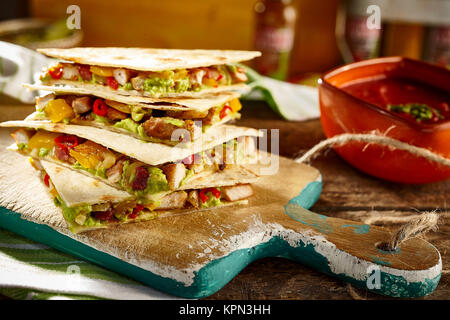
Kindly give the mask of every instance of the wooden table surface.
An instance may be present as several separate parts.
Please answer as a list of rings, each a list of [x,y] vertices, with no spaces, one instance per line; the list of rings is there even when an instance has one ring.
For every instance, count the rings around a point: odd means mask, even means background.
[[[410,217],[427,210],[437,210],[442,216],[438,232],[430,232],[425,237],[442,253],[443,273],[436,291],[423,299],[450,299],[450,209],[446,206],[450,199],[450,181],[417,186],[397,184],[376,179],[358,171],[339,158],[334,151],[330,150],[312,161],[311,165],[319,169],[323,178],[323,189],[321,197],[311,210],[321,214],[379,225],[395,230]],[[353,299],[357,298],[370,299],[388,299],[361,289],[347,287],[345,283],[311,269],[295,262],[280,258],[264,258],[253,263],[246,268],[221,290],[207,299]],[[293,158],[301,154],[325,138],[318,119],[302,122],[292,122],[284,121],[263,102],[244,102],[243,118],[236,124],[265,129],[280,129],[280,155]],[[16,120],[30,111],[30,107],[17,107]],[[0,105],[0,121],[8,120],[2,116]]]

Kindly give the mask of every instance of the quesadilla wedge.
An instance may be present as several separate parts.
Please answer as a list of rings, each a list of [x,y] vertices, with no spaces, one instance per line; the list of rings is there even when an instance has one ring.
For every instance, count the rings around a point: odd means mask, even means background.
[[[210,180],[203,189],[193,184],[193,189],[173,192],[162,197],[156,204],[143,202],[131,196],[126,192],[118,190],[108,185],[64,167],[44,160],[40,161],[30,158],[30,162],[40,173],[40,178],[46,187],[56,206],[59,206],[71,232],[77,233],[100,228],[105,228],[120,224],[152,220],[152,219],[190,213],[202,210],[240,204],[246,204],[253,194],[253,190],[250,184],[240,184],[222,187],[220,177],[212,175]]]
[[[102,48],[38,49],[41,54],[71,62],[61,62],[48,68],[41,77],[42,83],[48,85],[58,84],[89,88],[99,91],[115,92],[124,95],[137,95],[151,97],[177,97],[181,96],[196,97],[211,92],[228,91],[241,88],[247,80],[245,69],[235,63],[250,60],[262,54],[256,51],[208,50],[187,50],[136,48]]]
[[[175,145],[179,143],[180,137],[185,141],[192,141],[198,139],[202,133],[212,127],[240,118],[241,105],[239,101],[239,94],[230,92],[214,94],[197,103],[197,99],[171,99],[150,103],[135,102],[128,96],[123,96],[115,94],[85,94],[86,90],[73,87],[53,87],[27,85],[29,89],[53,91],[53,93],[36,98],[36,111],[25,119],[28,120],[49,120],[54,123],[66,123],[92,126],[130,135],[136,138],[146,141]],[[181,136],[175,132],[181,130],[186,131],[186,135]],[[195,100],[186,102],[189,106],[184,105],[184,100]]]
[[[233,167],[240,172],[240,183],[248,183],[253,181],[258,177],[253,173],[239,166],[245,163],[255,156],[255,148],[253,138],[249,136],[230,135],[230,141],[226,137],[219,138],[208,150],[202,147],[196,151],[191,151],[195,149],[172,147],[159,144],[139,142],[139,147],[133,147],[134,138],[96,128],[83,127],[80,134],[79,126],[55,124],[33,121],[12,121],[0,124],[0,126],[13,126],[24,127],[28,129],[19,129],[11,134],[16,143],[8,148],[37,159],[51,161],[99,180],[113,187],[127,192],[135,197],[156,203],[165,195],[177,190],[191,189],[193,184],[200,185],[201,181],[208,180],[212,173],[221,172],[223,185],[232,185],[236,183],[236,179],[231,175],[229,169]],[[255,130],[247,133],[251,135],[258,134]],[[88,136],[96,136],[96,140],[90,140]],[[107,145],[104,141],[111,141],[113,146]],[[120,152],[128,149],[128,155]],[[123,141],[118,141],[118,135]]]

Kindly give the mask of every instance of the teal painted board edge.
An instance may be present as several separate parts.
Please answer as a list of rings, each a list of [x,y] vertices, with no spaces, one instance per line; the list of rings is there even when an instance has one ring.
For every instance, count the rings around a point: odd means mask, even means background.
[[[258,245],[253,248],[238,250],[225,257],[215,260],[196,272],[193,284],[189,286],[175,280],[162,277],[81,243],[54,230],[48,226],[35,223],[21,218],[19,214],[0,206],[0,227],[4,228],[37,242],[45,244],[56,249],[73,255],[124,275],[164,292],[186,298],[202,298],[213,294],[219,290],[231,280],[244,268],[254,260],[271,255],[280,256],[278,251],[271,248],[272,241]],[[296,198],[300,205],[310,208],[319,198],[322,188],[322,184],[319,180],[308,184]]]
[[[0,226],[21,235],[102,266],[108,269],[116,271],[161,291],[186,298],[203,298],[213,294],[222,288],[250,263],[263,257],[282,257],[302,263],[326,274],[333,276],[357,286],[367,288],[367,283],[341,274],[334,274],[330,268],[328,260],[317,252],[312,244],[306,244],[301,241],[294,247],[280,236],[274,236],[268,241],[249,248],[237,250],[222,258],[212,261],[196,272],[192,285],[188,286],[175,280],[162,277],[102,252],[96,250],[79,242],[61,234],[49,227],[21,219],[20,215],[4,208],[0,207]],[[440,276],[421,282],[407,282],[403,277],[394,275],[381,271],[381,285],[379,289],[370,289],[370,291],[389,296],[408,298],[423,296],[432,292],[438,284]],[[299,195],[290,201],[308,209],[316,202],[320,195],[323,183],[319,180],[308,184]]]

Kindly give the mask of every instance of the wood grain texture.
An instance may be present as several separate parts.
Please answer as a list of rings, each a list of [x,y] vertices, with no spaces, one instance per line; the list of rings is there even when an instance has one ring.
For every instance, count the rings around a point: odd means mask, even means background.
[[[314,160],[312,164],[321,171],[324,182],[323,194],[311,210],[332,217],[338,217],[366,223],[370,219],[390,230],[395,230],[400,224],[383,223],[380,219],[384,216],[399,219],[417,214],[417,210],[438,209],[444,216],[439,230],[428,234],[426,238],[441,252],[444,271],[439,285],[434,293],[423,299],[450,299],[450,276],[445,270],[450,270],[450,222],[447,205],[450,188],[450,181],[421,186],[400,185],[382,181],[368,176],[354,169],[341,160],[334,152],[330,151]],[[207,299],[351,299],[344,283],[294,262],[279,258],[265,258],[251,264],[221,290]],[[280,153],[285,156],[293,157],[305,151],[324,137],[318,120],[297,123],[284,121],[271,111],[265,103],[255,102],[244,102],[243,120],[237,123],[260,128],[280,128]],[[364,298],[371,299],[388,299],[359,289],[354,289]],[[17,108],[14,116],[20,119],[20,113],[28,112],[26,107]]]
[[[450,210],[448,206],[450,202],[450,181],[423,185],[403,185],[380,180],[369,176],[355,169],[339,158],[335,152],[331,150],[317,157],[311,164],[320,170],[323,178],[323,189],[321,197],[310,210],[328,216],[364,222],[371,221],[392,231],[396,230],[407,217],[429,209],[441,212],[442,216],[438,231],[429,233],[424,237],[440,251],[443,265],[443,272],[440,283],[435,291],[430,295],[419,299],[450,299],[450,225]],[[279,258],[268,258],[253,262],[221,290],[207,299],[298,299],[302,300],[317,299],[352,299],[344,283],[294,262]],[[245,102],[242,119],[237,124],[259,128],[272,128],[280,130],[280,155],[293,158],[304,152],[325,138],[318,119],[304,122],[292,122],[284,121],[263,102]],[[354,289],[362,298],[382,300],[389,298],[360,289]],[[387,222],[381,222],[384,216]],[[392,221],[392,217],[400,223]]]

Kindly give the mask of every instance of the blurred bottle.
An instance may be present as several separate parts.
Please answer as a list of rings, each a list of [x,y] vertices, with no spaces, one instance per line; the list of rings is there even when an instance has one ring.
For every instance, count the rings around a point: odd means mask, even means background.
[[[254,49],[262,52],[262,56],[254,60],[254,68],[261,74],[281,80],[285,80],[288,72],[290,54],[293,46],[295,25],[297,14],[291,0],[259,0],[254,7],[256,24]]]
[[[426,29],[425,33],[425,37],[423,57],[425,61],[430,61],[442,66],[450,67],[450,23],[449,25],[435,26],[430,26]]]
[[[375,28],[371,25],[367,23],[369,15],[367,12],[368,7],[373,4],[378,5],[380,1],[366,0],[347,0],[341,2],[338,11],[336,22],[336,37],[339,49],[341,52],[344,62],[349,63],[354,61],[358,61],[379,56],[381,43],[382,32],[382,28]]]
[[[450,65],[450,1],[444,0],[344,0],[338,14],[336,26],[336,35],[340,51],[345,62],[357,61],[378,56],[401,56],[419,59],[445,66]],[[379,8],[381,24],[381,29],[368,29],[367,24],[370,14],[368,9],[372,4]]]

